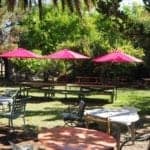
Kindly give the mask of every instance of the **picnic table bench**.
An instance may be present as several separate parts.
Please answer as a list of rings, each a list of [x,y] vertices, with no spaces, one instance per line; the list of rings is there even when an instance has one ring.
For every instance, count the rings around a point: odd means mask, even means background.
[[[76,82],[79,84],[100,84],[100,82],[101,82],[99,77],[85,77],[77,76],[76,78]]]

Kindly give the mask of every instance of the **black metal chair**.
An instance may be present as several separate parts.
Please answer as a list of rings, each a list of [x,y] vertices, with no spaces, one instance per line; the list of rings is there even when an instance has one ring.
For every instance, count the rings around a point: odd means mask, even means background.
[[[63,119],[65,123],[65,125],[70,126],[82,126],[84,125],[84,121],[83,117],[86,104],[85,103],[82,99],[79,103],[78,108],[69,108],[68,112],[61,114],[63,115]]]
[[[25,112],[26,102],[28,101],[29,97],[25,97],[17,96],[19,97],[15,97],[13,100],[12,104],[10,104],[10,110],[7,112],[2,113],[1,116],[4,118],[8,118],[8,120],[9,122],[8,121],[9,126],[13,128],[13,120],[19,118],[19,117],[23,118],[23,122],[25,126]]]
[[[13,98],[17,96],[17,95],[21,95],[21,93],[19,89],[8,89],[4,90],[2,94],[1,95],[1,96],[12,97]]]

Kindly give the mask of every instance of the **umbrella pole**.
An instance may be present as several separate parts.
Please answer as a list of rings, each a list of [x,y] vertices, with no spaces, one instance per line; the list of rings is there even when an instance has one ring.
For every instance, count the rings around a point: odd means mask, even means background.
[[[65,95],[65,99],[67,99],[67,83],[66,82],[67,82],[66,78],[67,79],[66,77],[67,73],[67,65],[65,61],[64,62],[65,72],[65,92],[66,90]]]
[[[66,84],[66,80],[67,70],[67,65],[65,61],[64,61],[65,73],[65,82]]]
[[[113,81],[114,79],[115,92],[114,90],[115,94],[114,92],[115,97],[114,100],[117,100],[117,93],[118,81],[117,75],[115,71],[115,68],[114,70],[113,77],[114,75],[113,79],[114,77]],[[113,63],[111,68],[113,68],[113,64],[114,65]],[[116,65],[115,66],[116,68]]]

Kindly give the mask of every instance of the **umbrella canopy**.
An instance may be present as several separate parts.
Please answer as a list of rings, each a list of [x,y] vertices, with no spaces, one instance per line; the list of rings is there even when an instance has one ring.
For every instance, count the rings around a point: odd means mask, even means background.
[[[106,62],[119,63],[131,63],[135,62],[139,63],[143,61],[142,60],[137,58],[133,56],[131,56],[120,51],[116,51],[109,53],[103,56],[100,56],[92,60],[96,63],[102,63]]]
[[[34,53],[30,51],[23,48],[17,48],[11,51],[6,52],[0,55],[0,57],[5,58],[40,58],[41,56]]]
[[[70,60],[79,59],[89,59],[89,57],[85,56],[80,54],[67,49],[63,49],[63,50],[58,51],[52,54],[45,56],[45,58],[56,59]]]
[[[63,49],[61,50],[60,50],[52,54],[45,56],[45,58],[50,59],[60,60],[64,60],[65,74],[64,72],[65,77],[67,73],[66,74],[67,70],[67,63],[66,65],[65,61],[74,60],[86,60],[91,58],[86,56],[85,56],[79,53],[72,51],[68,49]],[[65,79],[66,81],[66,76]]]

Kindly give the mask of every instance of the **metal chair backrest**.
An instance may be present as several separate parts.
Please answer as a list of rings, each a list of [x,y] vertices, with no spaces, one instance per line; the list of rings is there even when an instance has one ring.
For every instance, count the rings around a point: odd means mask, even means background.
[[[25,111],[26,103],[29,98],[27,97],[15,97],[11,106],[11,118],[16,118],[22,115],[25,115]]]
[[[12,98],[18,95],[20,95],[20,90],[16,89],[6,89],[4,92],[3,96],[5,96],[12,97]]]

